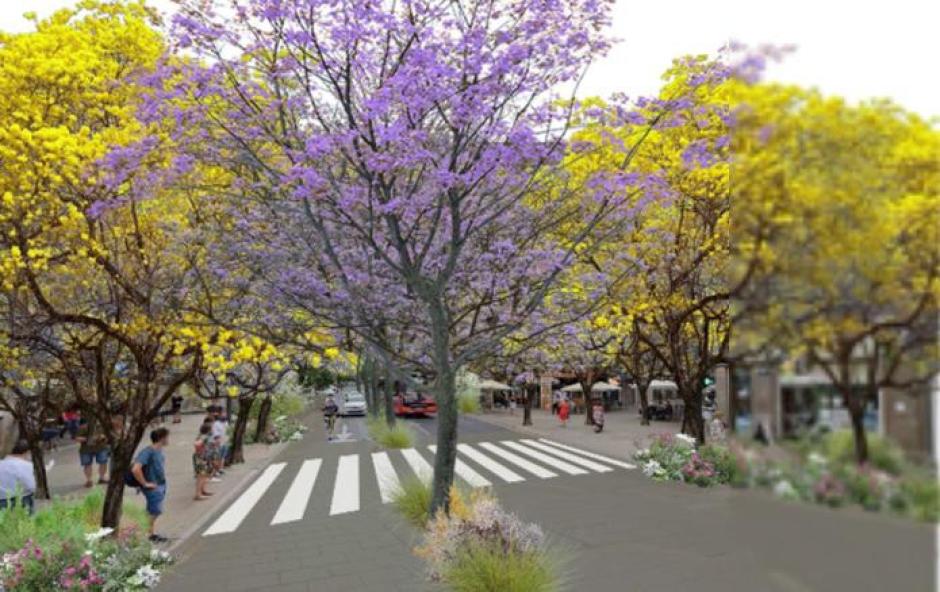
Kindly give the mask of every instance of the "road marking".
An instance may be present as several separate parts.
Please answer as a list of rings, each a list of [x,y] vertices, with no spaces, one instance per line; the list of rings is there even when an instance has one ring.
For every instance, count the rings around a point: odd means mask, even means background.
[[[234,532],[268,489],[283,469],[287,463],[276,463],[268,466],[258,478],[204,533],[204,536]]]
[[[302,520],[316,480],[322,462],[320,458],[304,461],[274,517],[271,523],[272,525]]]
[[[458,444],[458,451],[496,475],[504,481],[508,483],[524,481],[526,479],[508,468],[476,450],[468,444]]]
[[[330,510],[330,515],[346,513],[358,511],[360,507],[359,490],[359,454],[354,454],[342,455],[339,459]]]
[[[492,483],[458,458],[455,461],[455,471],[457,475],[465,481],[472,487],[476,488],[481,487],[490,487]],[[427,446],[432,452],[436,454],[437,447],[434,445]]]
[[[534,440],[528,439],[520,439],[522,443],[571,462],[596,472],[610,472],[615,470],[610,467],[583,458],[569,452],[564,451]]]
[[[577,475],[586,474],[587,471],[578,467],[542,453],[525,446],[515,441],[505,440],[500,443],[545,464],[561,470],[571,475]]]
[[[602,461],[612,465],[621,467],[625,469],[632,470],[637,469],[636,465],[618,460],[605,456],[573,447],[544,438],[539,438],[540,441],[550,445],[577,453],[583,456]]]
[[[423,482],[430,483],[433,477],[433,469],[429,463],[413,448],[401,449],[401,452],[407,462],[419,479]]]
[[[388,503],[392,501],[395,491],[401,487],[395,471],[386,452],[376,452],[372,454],[372,459],[381,495],[382,503]]]
[[[546,469],[512,453],[498,447],[494,444],[487,442],[480,442],[479,446],[538,477],[545,479],[557,476],[555,473]]]

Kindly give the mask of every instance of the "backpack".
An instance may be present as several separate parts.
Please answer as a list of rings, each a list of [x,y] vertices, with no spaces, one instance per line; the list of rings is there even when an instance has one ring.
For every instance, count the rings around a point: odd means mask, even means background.
[[[136,477],[130,468],[124,473],[124,480],[125,486],[135,488],[139,488],[143,486],[138,482]]]

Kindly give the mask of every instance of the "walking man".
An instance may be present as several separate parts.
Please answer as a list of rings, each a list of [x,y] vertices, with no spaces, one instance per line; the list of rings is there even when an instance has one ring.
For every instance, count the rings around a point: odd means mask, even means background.
[[[163,504],[166,494],[165,458],[164,451],[169,439],[169,430],[162,427],[154,430],[150,433],[151,444],[140,452],[134,462],[131,471],[146,499],[146,510],[149,516],[149,541],[157,543],[167,542],[167,538],[156,533],[155,528],[156,521],[163,512]]]
[[[0,510],[15,507],[18,501],[28,509],[29,513],[33,514],[34,504],[33,496],[36,488],[36,482],[33,464],[30,459],[30,451],[26,440],[19,440],[15,443],[11,454],[0,460]]]

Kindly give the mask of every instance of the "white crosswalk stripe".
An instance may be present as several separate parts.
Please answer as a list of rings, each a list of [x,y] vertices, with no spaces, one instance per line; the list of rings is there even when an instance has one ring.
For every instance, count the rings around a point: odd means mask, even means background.
[[[364,498],[367,504],[376,494],[370,478],[366,479],[364,492],[360,467],[360,453],[340,455],[335,462],[318,458],[305,460],[297,466],[294,475],[281,480],[280,476],[288,463],[282,462],[269,465],[255,480],[202,534],[208,536],[235,532],[252,512],[273,512],[273,516],[257,516],[275,525],[293,523],[313,518],[308,510],[315,490],[326,493],[332,490],[329,506],[329,517],[360,511]],[[615,471],[612,467],[634,469],[635,465],[547,439],[504,440],[499,442],[459,443],[457,447],[458,457],[455,462],[455,475],[472,487],[490,487],[493,479],[506,483],[524,482],[531,475],[543,479],[558,477],[558,471],[574,476]],[[378,487],[378,496],[383,504],[391,503],[395,491],[399,488],[404,464],[423,482],[429,483],[433,477],[433,469],[427,455],[414,448],[399,450],[363,453],[370,458]],[[274,504],[263,505],[264,510],[255,509],[266,495],[283,496],[273,511]],[[437,451],[437,446],[430,445],[426,448],[434,455]],[[277,482],[280,488],[271,488]]]
[[[315,483],[321,463],[321,459],[305,460],[291,486],[272,520],[271,524],[278,524],[302,520]]]
[[[455,471],[457,475],[471,486],[475,488],[482,487],[490,487],[492,483],[458,458],[455,461]],[[431,444],[428,448],[436,454],[437,447]]]
[[[580,449],[570,446],[545,438],[539,438],[540,441],[549,445],[576,453],[580,455],[602,461],[608,464],[621,467],[625,469],[632,470],[637,469],[636,465],[591,452]]]
[[[205,532],[204,536],[234,532],[254,507],[284,468],[287,463],[276,463],[268,466],[258,478]]]
[[[359,454],[354,454],[340,456],[338,464],[335,485],[329,514],[334,515],[358,511],[360,507],[359,484]]]
[[[381,499],[383,503],[389,503],[393,500],[394,492],[399,488],[400,483],[387,453],[385,452],[376,452],[372,454],[372,459],[380,492]]]
[[[492,443],[486,442],[480,442],[479,446],[511,463],[536,476],[544,479],[558,476],[554,472],[550,471],[515,454],[499,447]]]
[[[587,471],[576,466],[555,458],[523,445],[518,442],[509,440],[503,440],[501,444],[552,467],[558,469],[571,475],[577,475],[586,474]]]
[[[527,445],[547,453],[558,457],[580,466],[596,472],[609,472],[615,470],[609,467],[590,460],[585,459],[569,452],[557,449],[543,443],[529,439],[522,439],[521,442]]]
[[[408,448],[400,450],[403,456],[417,477],[423,482],[430,483],[433,477],[433,469],[430,464],[426,461],[416,449],[412,448]]]
[[[494,474],[507,483],[520,482],[526,479],[508,468],[476,450],[470,444],[458,444],[458,451],[484,468]]]

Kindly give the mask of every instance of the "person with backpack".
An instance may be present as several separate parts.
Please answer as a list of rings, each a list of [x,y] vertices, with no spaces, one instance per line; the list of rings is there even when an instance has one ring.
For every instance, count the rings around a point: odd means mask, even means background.
[[[146,498],[146,509],[150,519],[148,533],[150,542],[160,543],[168,541],[166,537],[156,534],[155,529],[156,521],[163,512],[163,504],[166,494],[165,458],[164,450],[169,440],[169,430],[163,427],[153,430],[150,435],[151,444],[143,449],[136,458],[131,469],[131,475],[136,485]]]

